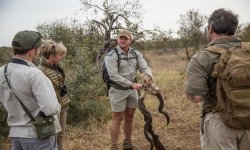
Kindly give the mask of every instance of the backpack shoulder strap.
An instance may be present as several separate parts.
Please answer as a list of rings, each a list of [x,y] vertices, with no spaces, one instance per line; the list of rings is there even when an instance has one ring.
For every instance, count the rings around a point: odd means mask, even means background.
[[[133,54],[137,61],[138,61],[138,56],[135,49],[131,48],[133,49],[131,49]]]
[[[8,63],[4,68],[4,75],[6,79],[6,81],[9,87],[13,94],[17,99],[20,103],[25,112],[32,121],[34,121],[34,118],[28,109],[24,104],[16,95],[12,89],[10,83],[10,82],[7,77],[7,73]]]
[[[218,54],[222,54],[222,53],[226,52],[226,50],[217,46],[213,45],[208,47],[207,47],[203,50],[207,51]]]
[[[111,49],[108,54],[106,55],[110,56],[114,54],[113,53],[116,53],[117,57],[118,57],[117,62],[118,68],[120,65],[120,60],[121,62],[120,57],[118,53],[118,49],[115,47]],[[114,52],[110,53],[112,50]]]
[[[117,63],[119,69],[120,66],[120,61],[121,63],[120,57],[118,53],[118,49],[116,47],[111,50],[114,50],[117,55],[118,58]]]
[[[131,50],[137,62],[137,68],[139,68],[138,56],[136,52],[138,50],[136,50],[132,48]]]

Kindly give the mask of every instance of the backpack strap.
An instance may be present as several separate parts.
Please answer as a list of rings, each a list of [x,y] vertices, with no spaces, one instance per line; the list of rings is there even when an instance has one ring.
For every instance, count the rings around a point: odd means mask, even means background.
[[[117,55],[118,59],[117,61],[118,69],[120,67],[121,59],[119,54],[118,53],[118,49],[116,48],[111,49],[114,50]],[[135,58],[137,62],[137,68],[139,68],[138,59],[138,55],[136,53],[135,49],[132,48],[131,50],[133,55],[134,55]]]
[[[136,50],[132,48],[131,50],[133,55],[134,55],[135,58],[137,62],[137,68],[139,68],[138,57],[137,53],[136,55]]]
[[[222,48],[215,45],[214,45],[207,47],[203,50],[208,51],[215,54],[219,54],[220,56],[220,58],[217,63],[213,66],[212,77],[213,78],[217,78],[219,74],[219,73],[224,66],[223,62],[222,64],[220,60],[222,55],[226,53],[224,52],[227,52],[227,50]]]
[[[213,45],[212,46],[206,47],[205,50],[210,52],[218,54],[222,54],[222,53],[226,52],[226,50],[217,46]]]
[[[10,62],[13,63],[24,65],[28,66],[29,67],[30,67],[27,62],[26,62],[23,60],[15,58],[12,58]]]
[[[116,48],[113,49],[117,55],[118,59],[117,60],[118,69],[120,67],[120,63],[121,61],[120,57],[118,53],[118,49]]]
[[[24,104],[17,96],[12,89],[10,83],[9,79],[7,77],[7,73],[8,63],[4,68],[4,75],[7,83],[14,96],[15,96],[21,105],[23,109],[27,115],[31,120],[32,121],[34,121],[34,118],[28,109]],[[26,62],[22,60],[18,62],[25,62],[26,64]],[[16,60],[20,60],[21,59],[14,59]]]

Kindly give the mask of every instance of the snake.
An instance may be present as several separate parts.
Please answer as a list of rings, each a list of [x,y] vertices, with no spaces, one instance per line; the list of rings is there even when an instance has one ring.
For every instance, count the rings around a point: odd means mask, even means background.
[[[159,101],[159,104],[158,111],[165,116],[167,122],[167,126],[170,122],[170,118],[167,112],[163,111],[164,104],[164,100],[162,95],[161,94],[159,86],[156,85],[148,75],[143,74],[142,73],[141,78],[144,82],[142,90],[146,91],[142,94],[141,95],[139,91],[140,96],[139,98],[138,105],[140,112],[143,114],[145,123],[144,126],[144,135],[146,139],[150,144],[150,150],[154,150],[153,149],[155,146],[156,150],[166,150],[166,149],[160,141],[157,134],[155,134],[153,129],[152,122],[153,121],[151,113],[146,109],[144,102],[146,94],[148,93],[157,97]]]

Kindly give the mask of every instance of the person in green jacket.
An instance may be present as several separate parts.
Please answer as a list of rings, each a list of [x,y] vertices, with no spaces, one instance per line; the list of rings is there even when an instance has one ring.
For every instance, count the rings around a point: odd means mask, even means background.
[[[188,65],[187,69],[187,73],[186,92],[189,98],[192,102],[197,103],[202,102],[202,117],[200,133],[201,149],[204,150],[250,150],[250,130],[237,130],[229,127],[224,123],[220,114],[220,110],[217,110],[216,107],[218,102],[218,98],[216,94],[216,89],[217,79],[213,78],[212,74],[214,69],[215,64],[219,61],[221,55],[206,50],[207,48],[216,47],[220,49],[227,50],[231,48],[241,47],[242,45],[241,40],[235,36],[234,36],[237,29],[238,23],[238,15],[234,14],[231,10],[219,9],[214,11],[211,15],[208,20],[207,33],[207,37],[209,41],[208,45],[193,56]]]

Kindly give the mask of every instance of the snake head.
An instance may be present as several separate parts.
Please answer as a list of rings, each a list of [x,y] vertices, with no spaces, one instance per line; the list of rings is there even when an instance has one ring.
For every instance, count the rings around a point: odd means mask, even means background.
[[[145,73],[143,73],[141,74],[141,78],[144,82],[148,83],[152,82],[152,77]]]
[[[141,75],[141,79],[142,79],[144,83],[143,84],[143,88],[144,90],[150,92],[148,93],[156,94],[160,92],[160,90],[159,86],[156,85],[153,81],[151,77],[151,76],[148,75],[144,73],[142,74]]]

